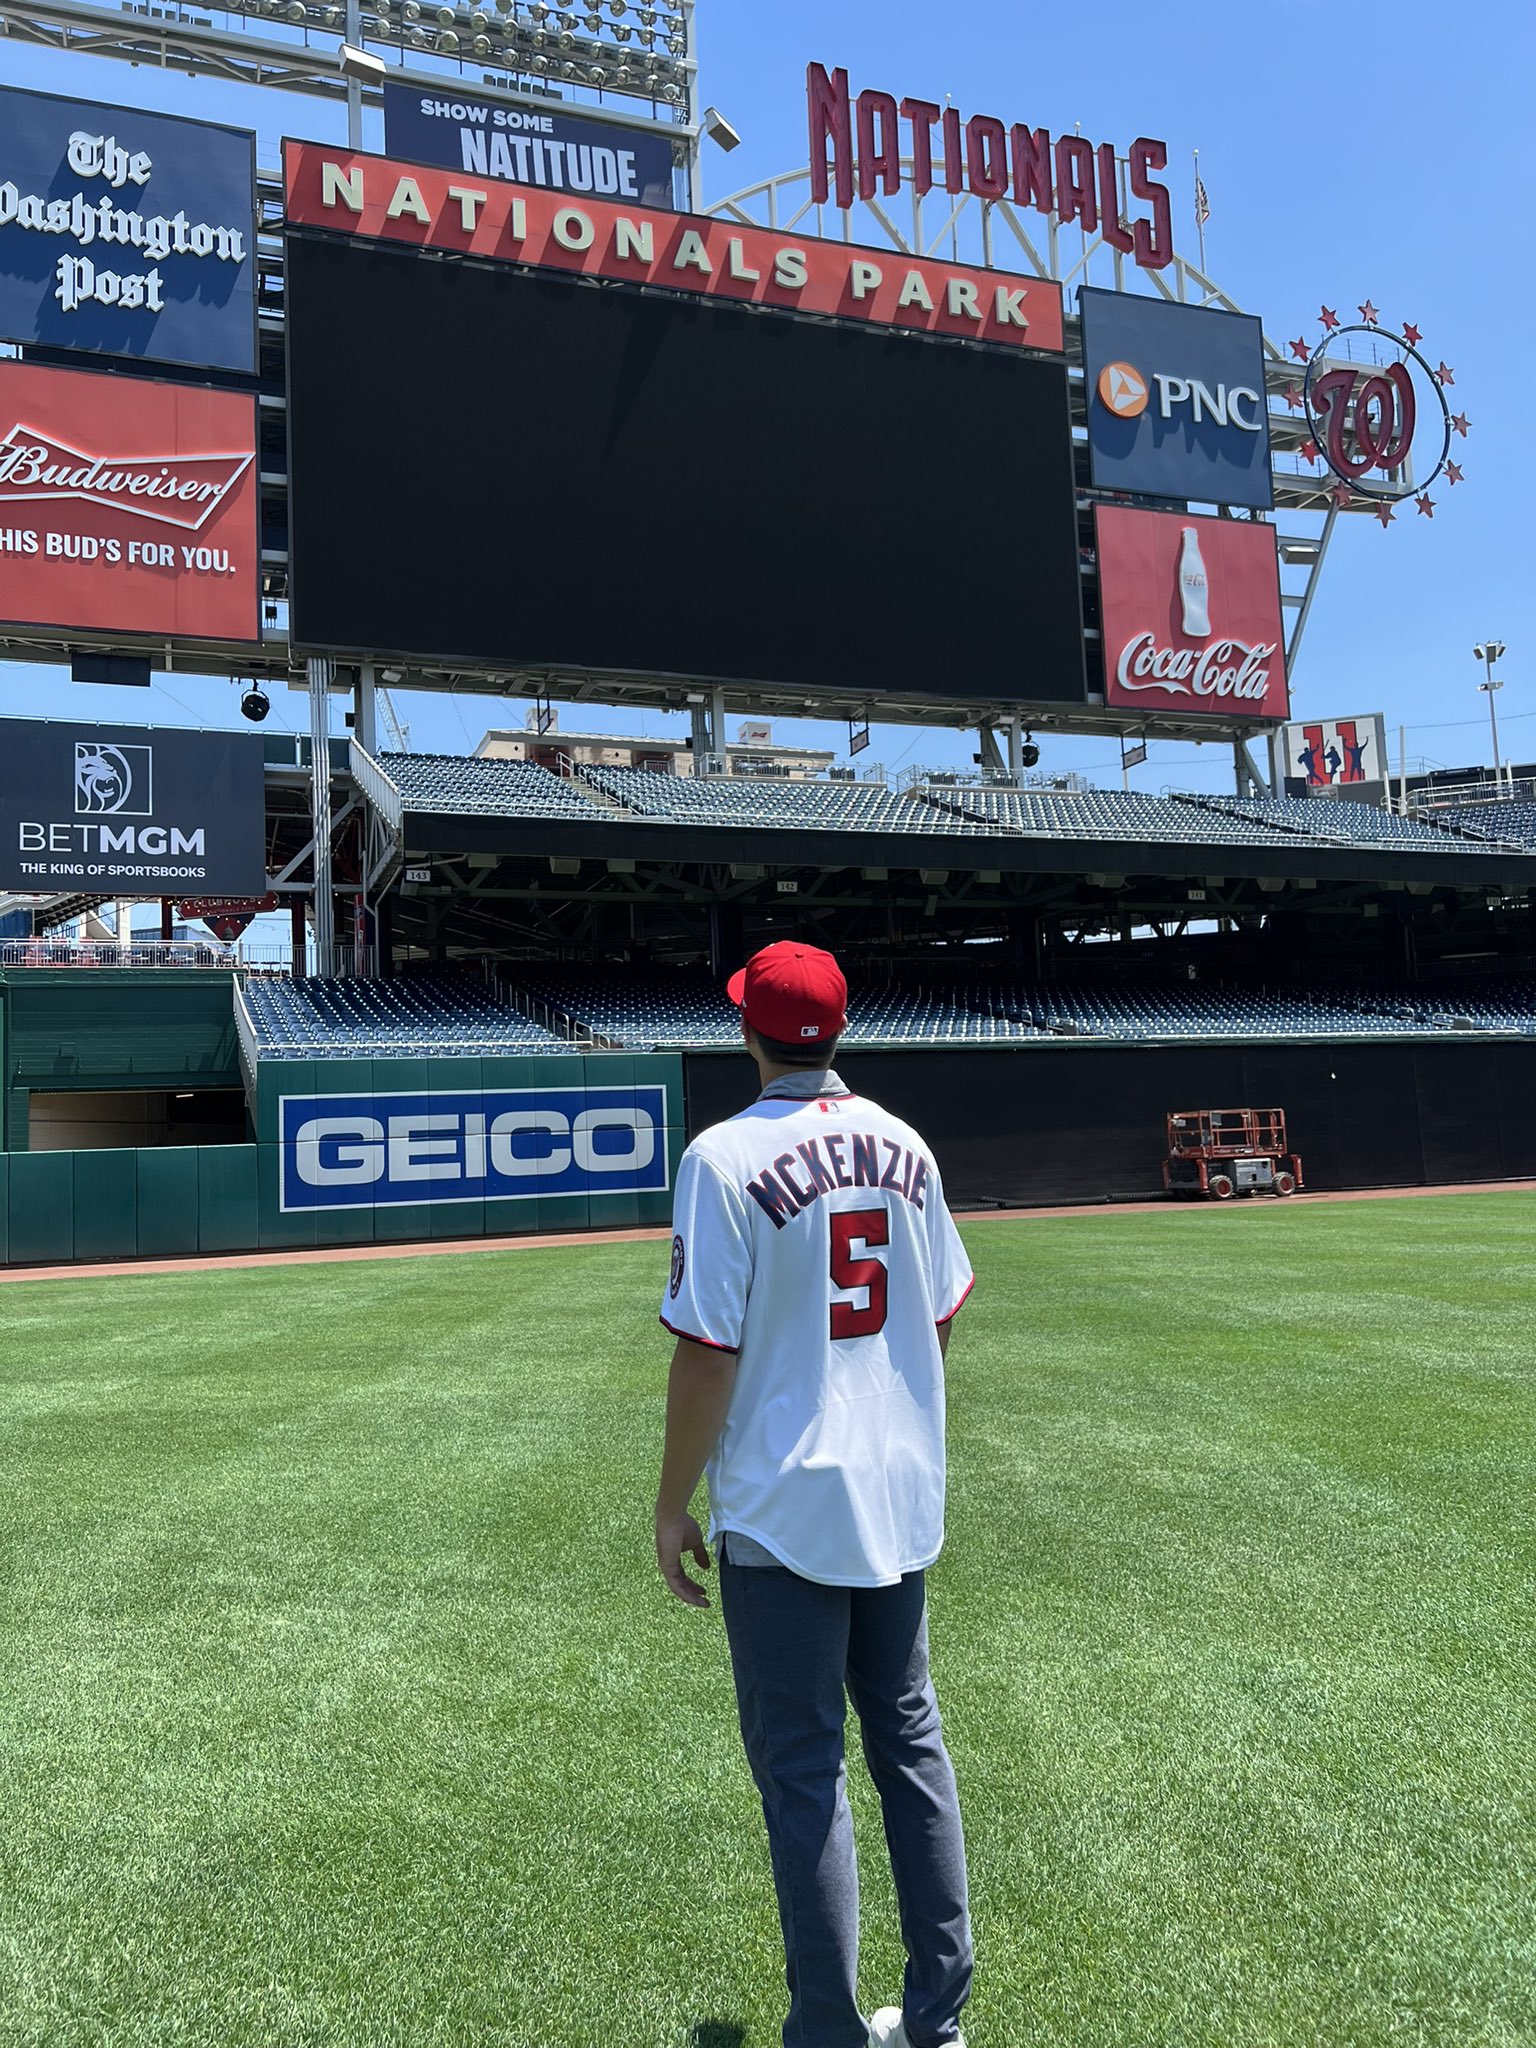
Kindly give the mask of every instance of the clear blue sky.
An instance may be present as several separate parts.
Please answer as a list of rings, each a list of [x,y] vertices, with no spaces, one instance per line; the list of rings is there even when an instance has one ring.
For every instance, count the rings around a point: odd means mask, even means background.
[[[1384,710],[1393,736],[1406,723],[1409,755],[1452,766],[1490,759],[1486,706],[1471,646],[1490,634],[1508,643],[1499,718],[1506,758],[1536,757],[1536,629],[1528,497],[1532,402],[1524,366],[1531,328],[1529,134],[1536,13],[1527,0],[1472,0],[1459,8],[1413,0],[1356,18],[1307,0],[1278,16],[1227,4],[1160,13],[1126,0],[1058,12],[987,0],[947,8],[911,0],[699,0],[702,89],[743,134],[739,151],[706,154],[706,200],[806,162],[803,74],[808,60],[847,65],[854,82],[957,105],[1120,144],[1147,133],[1169,143],[1178,247],[1194,254],[1190,154],[1197,147],[1210,202],[1207,266],[1218,283],[1274,335],[1316,337],[1322,302],[1347,314],[1369,295],[1389,325],[1415,322],[1431,359],[1449,362],[1472,434],[1454,449],[1467,481],[1435,485],[1433,521],[1406,510],[1386,532],[1368,517],[1341,521],[1293,682],[1296,709],[1321,716]],[[327,104],[0,42],[0,80],[255,126],[263,164],[275,164],[282,133],[340,139],[345,116]],[[0,664],[0,711],[226,724],[240,722],[228,682],[177,676],[151,693],[71,685],[47,669]],[[417,695],[401,701],[419,748],[466,751],[489,724],[523,723],[523,705]],[[1232,770],[1226,750],[1155,746],[1135,786],[1226,787]],[[975,742],[966,735],[878,727],[868,761],[967,765]],[[1112,742],[1051,741],[1043,766],[1076,767],[1111,787],[1120,779]],[[779,722],[777,737],[843,748],[842,725]],[[564,712],[566,727],[632,728],[630,713]],[[303,698],[279,692],[271,727],[304,725]],[[679,518],[684,529],[698,509],[680,479]],[[652,714],[650,731],[682,729]],[[787,573],[819,573],[790,558]]]

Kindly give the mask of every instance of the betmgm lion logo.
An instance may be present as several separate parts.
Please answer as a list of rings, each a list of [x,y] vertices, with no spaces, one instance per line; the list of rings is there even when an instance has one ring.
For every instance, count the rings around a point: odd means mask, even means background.
[[[116,815],[145,817],[153,815],[152,747],[145,745],[117,745],[77,742],[74,748],[74,810],[77,815]]]

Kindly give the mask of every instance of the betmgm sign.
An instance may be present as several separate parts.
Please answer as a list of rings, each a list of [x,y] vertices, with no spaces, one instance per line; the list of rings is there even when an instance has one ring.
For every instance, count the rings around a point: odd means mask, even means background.
[[[42,893],[60,890],[95,895],[260,894],[266,887],[264,844],[264,773],[262,743],[256,736],[168,729],[69,725],[53,721],[15,719],[0,724],[0,889]]]
[[[348,1210],[403,1204],[524,1201],[543,1197],[664,1192],[671,1185],[666,1090],[662,1085],[414,1092],[393,1094],[280,1095],[278,1102],[281,1163],[280,1206],[283,1212]]]

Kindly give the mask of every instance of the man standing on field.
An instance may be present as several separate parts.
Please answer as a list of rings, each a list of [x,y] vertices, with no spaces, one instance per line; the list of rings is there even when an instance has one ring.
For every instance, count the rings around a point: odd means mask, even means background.
[[[846,982],[833,957],[813,947],[783,942],[760,951],[728,985],[764,1087],[756,1103],[690,1144],[678,1167],[670,1276],[661,1321],[676,1336],[655,1527],[658,1565],[676,1597],[698,1608],[710,1603],[681,1560],[710,1569],[704,1536],[687,1509],[707,1461],[711,1522],[745,1750],[762,1800],[782,1924],[790,2001],[783,2048],[963,2048],[958,2018],[969,1994],[973,1965],[961,1815],[928,1667],[924,1573],[942,1548],[945,1481],[944,1356],[953,1318],[972,1287],[972,1273],[927,1147],[911,1128],[846,1088],[829,1066],[846,1020]],[[845,1688],[859,1716],[864,1752],[881,1804],[908,1959],[902,2004],[864,2018],[857,1995],[858,1891],[844,1757]]]

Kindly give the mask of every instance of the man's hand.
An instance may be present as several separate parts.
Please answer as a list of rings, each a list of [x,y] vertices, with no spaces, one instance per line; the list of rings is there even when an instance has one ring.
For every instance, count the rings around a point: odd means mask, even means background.
[[[683,1558],[690,1553],[701,1570],[707,1572],[712,1566],[702,1531],[691,1514],[664,1515],[658,1510],[656,1521],[656,1549],[658,1566],[670,1589],[678,1599],[693,1607],[706,1608],[711,1604],[705,1591],[684,1569]]]

